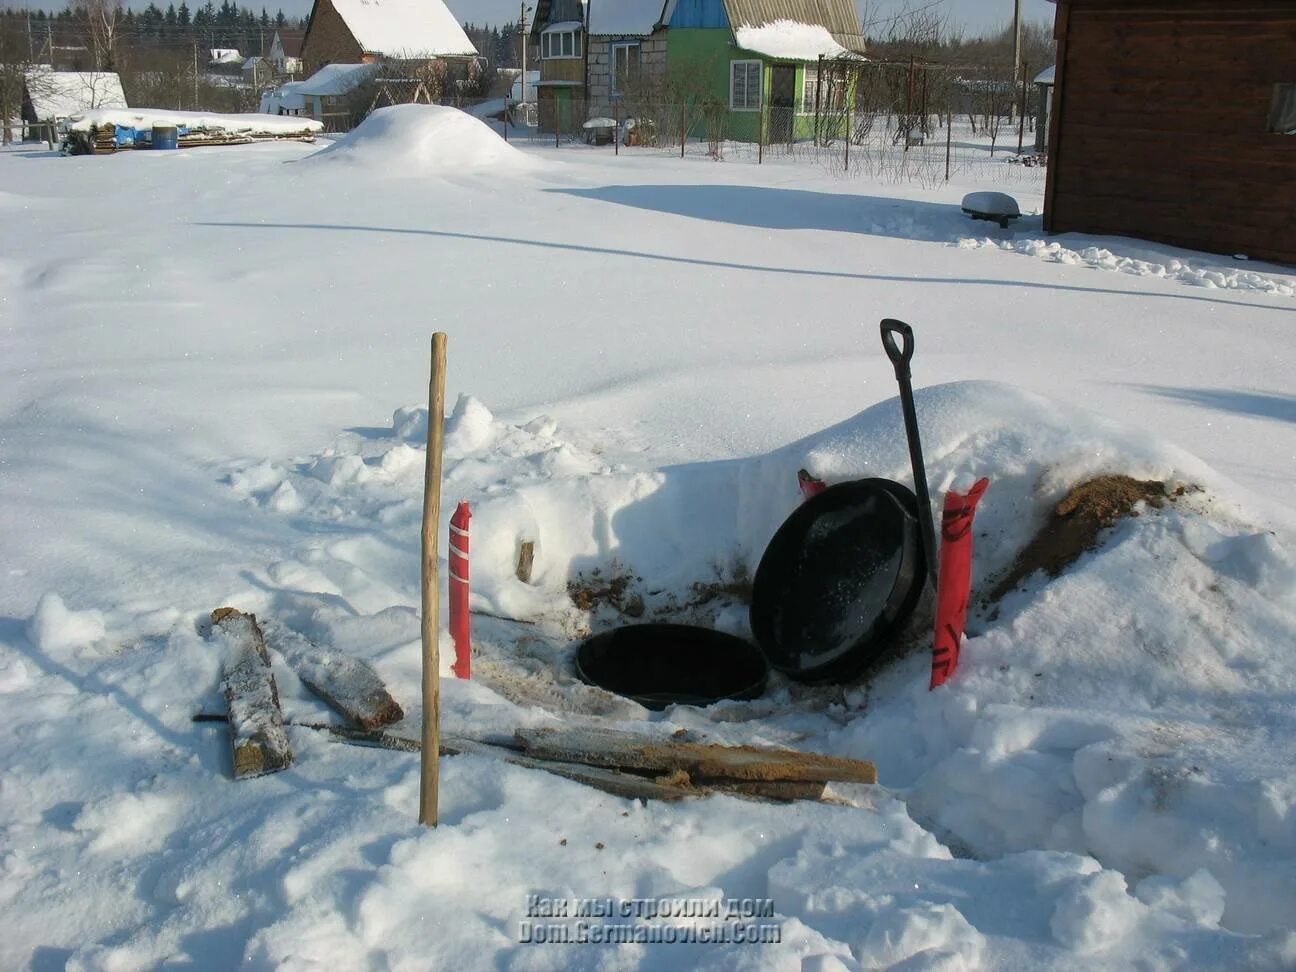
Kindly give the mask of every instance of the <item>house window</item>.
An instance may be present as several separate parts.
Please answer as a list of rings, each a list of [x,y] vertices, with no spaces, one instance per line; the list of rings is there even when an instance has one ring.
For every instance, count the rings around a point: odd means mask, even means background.
[[[637,41],[611,44],[612,66],[612,95],[623,95],[628,87],[632,87],[639,77],[640,65],[640,46]]]
[[[802,113],[813,114],[816,110],[816,88],[818,88],[818,111],[839,111],[845,106],[846,78],[829,69],[824,71],[822,83],[819,82],[818,67],[807,65],[804,69],[802,99]]]
[[[570,29],[551,29],[541,34],[541,55],[543,59],[578,58],[582,56],[582,34],[580,28]]]
[[[761,105],[762,62],[757,60],[745,60],[743,61],[731,61],[730,100],[730,108],[737,110],[758,110]]]
[[[1268,129],[1269,133],[1296,135],[1296,83],[1282,83],[1274,85],[1270,109]]]

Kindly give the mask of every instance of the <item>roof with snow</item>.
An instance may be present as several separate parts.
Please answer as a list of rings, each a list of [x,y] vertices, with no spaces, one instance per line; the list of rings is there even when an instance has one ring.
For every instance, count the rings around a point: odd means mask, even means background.
[[[790,21],[778,21],[757,27],[743,26],[734,29],[735,42],[739,48],[774,58],[810,61],[820,57],[835,58],[850,55],[849,51],[836,41],[826,27]]]
[[[119,76],[112,72],[58,72],[47,70],[28,71],[26,82],[30,97],[37,119],[42,121],[62,119],[96,108],[126,108],[127,104]]]
[[[377,64],[328,64],[303,81],[293,83],[293,93],[300,95],[329,96],[341,95],[355,89],[369,79],[377,69]]]
[[[864,44],[859,16],[852,0],[724,0],[724,7],[737,41],[739,31],[745,28],[780,28],[761,35],[757,42],[769,38],[768,42],[792,46],[795,42],[796,50],[807,51],[822,43],[822,35],[812,38],[809,31],[789,30],[788,25],[824,28],[843,51],[863,52]],[[807,56],[799,54],[768,54],[772,56],[799,59],[815,59],[823,52],[817,51]],[[758,50],[740,42],[747,50]],[[784,35],[777,42],[773,35]]]
[[[264,92],[261,98],[260,108],[261,114],[268,114],[277,115],[281,109],[286,112],[303,111],[306,107],[304,95],[300,91],[301,86],[307,82],[287,82],[275,90]]]
[[[364,51],[391,57],[420,58],[438,56],[474,56],[478,53],[454,15],[441,0],[332,0],[333,6]]]
[[[591,36],[647,36],[663,21],[664,0],[594,0],[589,13],[589,32]]]
[[[1055,72],[1056,65],[1047,68],[1039,73],[1034,79],[1034,84],[1049,85],[1054,84]]]

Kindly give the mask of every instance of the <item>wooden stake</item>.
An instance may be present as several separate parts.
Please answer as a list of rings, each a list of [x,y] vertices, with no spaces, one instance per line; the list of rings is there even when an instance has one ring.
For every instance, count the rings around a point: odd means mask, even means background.
[[[444,392],[447,336],[444,332],[435,332],[432,338],[424,499],[422,529],[421,614],[423,712],[419,822],[434,827],[438,824],[439,746],[439,621],[438,534],[444,429]]]
[[[530,583],[532,575],[534,559],[534,541],[528,541],[521,542],[520,551],[516,569],[516,577],[524,583]]]

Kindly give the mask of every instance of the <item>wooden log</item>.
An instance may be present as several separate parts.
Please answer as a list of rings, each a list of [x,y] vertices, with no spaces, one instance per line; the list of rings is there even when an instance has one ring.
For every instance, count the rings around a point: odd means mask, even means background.
[[[790,750],[663,741],[610,730],[591,728],[519,729],[515,736],[525,752],[532,756],[599,766],[666,772],[682,770],[694,778],[758,781],[849,782],[873,784],[877,779],[875,766],[869,762]]]
[[[391,695],[382,680],[368,663],[338,651],[317,646],[300,634],[279,624],[266,622],[262,626],[265,637],[307,687],[338,713],[363,729],[374,730],[401,721],[404,717],[404,711]]]
[[[234,777],[239,780],[284,769],[292,763],[292,753],[285,729],[276,686],[263,636],[254,616],[229,608],[221,608],[212,613],[213,633],[227,641],[231,652],[226,661],[222,683],[222,693],[228,706]]]

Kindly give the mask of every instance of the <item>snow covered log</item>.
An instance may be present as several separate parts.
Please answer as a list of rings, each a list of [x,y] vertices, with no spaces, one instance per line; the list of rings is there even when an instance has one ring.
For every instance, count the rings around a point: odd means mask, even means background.
[[[263,636],[254,616],[229,608],[220,608],[212,613],[213,634],[226,640],[231,651],[226,661],[222,683],[222,692],[228,707],[234,777],[239,779],[282,770],[292,763],[292,753],[284,726],[277,690]]]
[[[381,679],[368,663],[335,650],[317,646],[298,633],[277,623],[266,622],[264,630],[272,645],[306,686],[337,712],[363,729],[374,730],[401,721],[404,717],[404,711],[391,695]]]
[[[876,768],[871,762],[780,749],[664,741],[636,735],[594,728],[518,729],[515,737],[526,753],[535,757],[600,766],[671,773],[684,772],[692,779],[737,780],[764,783],[779,781],[877,783]]]

